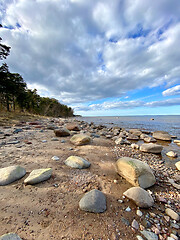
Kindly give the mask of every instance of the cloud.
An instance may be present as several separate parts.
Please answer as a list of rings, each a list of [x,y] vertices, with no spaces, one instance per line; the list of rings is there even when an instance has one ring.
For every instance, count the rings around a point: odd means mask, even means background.
[[[163,96],[167,96],[180,95],[180,85],[176,85],[178,86],[175,86],[166,90],[162,92]]]
[[[170,99],[158,101],[147,102],[136,100],[138,101],[126,101],[128,102],[119,101],[105,102],[101,104],[92,104],[88,106],[82,106],[84,105],[78,106],[74,106],[74,110],[77,111],[96,111],[101,110],[106,111],[104,110],[119,109],[132,109],[140,107],[156,108],[161,107],[173,106],[180,105],[180,98],[173,98],[175,99]]]
[[[179,46],[180,32],[180,0],[169,0],[150,1],[130,0],[88,0],[84,1],[80,0],[63,0],[59,1],[55,0],[36,0],[32,1],[26,0],[9,1],[2,1],[1,5],[3,12],[0,16],[2,23],[6,28],[0,29],[0,33],[4,43],[11,46],[11,53],[7,60],[11,71],[20,73],[28,84],[37,84],[39,90],[46,89],[48,96],[55,96],[61,101],[67,104],[77,104],[104,98],[126,96],[128,91],[139,89],[163,86],[171,87],[179,82],[180,70],[180,50]],[[129,105],[138,104],[129,101]]]

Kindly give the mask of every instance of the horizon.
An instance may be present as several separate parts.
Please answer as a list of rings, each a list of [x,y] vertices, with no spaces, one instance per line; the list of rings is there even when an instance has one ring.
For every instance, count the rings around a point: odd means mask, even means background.
[[[3,0],[0,6],[0,22],[2,26],[0,30],[0,36],[3,44],[11,47],[10,54],[6,60],[11,72],[16,72],[22,75],[29,89],[37,89],[37,93],[43,97],[56,98],[60,103],[65,104],[74,109],[74,115],[93,116],[143,116],[172,115],[177,116],[180,111],[180,50],[179,46],[180,32],[180,0],[171,0],[148,1],[139,0],[115,0],[110,2],[106,0],[57,0],[33,0]]]

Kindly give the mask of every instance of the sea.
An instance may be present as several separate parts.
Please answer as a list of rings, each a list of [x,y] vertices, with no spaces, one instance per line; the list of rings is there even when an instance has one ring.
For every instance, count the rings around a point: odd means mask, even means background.
[[[176,136],[177,139],[180,139],[180,115],[145,115],[143,116],[113,116],[81,117],[76,117],[76,119],[90,123],[92,122],[96,125],[104,125],[108,127],[112,127],[117,126],[125,129],[128,130],[133,128],[147,130],[151,132],[158,131],[165,131],[172,135],[172,136]],[[164,146],[164,149],[162,153],[162,157],[165,161],[169,162],[173,161],[175,162],[180,161],[180,147],[176,145],[173,141],[171,143],[164,141],[160,141],[156,142]],[[171,159],[166,156],[166,152],[171,151],[171,150],[175,151],[178,155],[179,156],[175,159]]]

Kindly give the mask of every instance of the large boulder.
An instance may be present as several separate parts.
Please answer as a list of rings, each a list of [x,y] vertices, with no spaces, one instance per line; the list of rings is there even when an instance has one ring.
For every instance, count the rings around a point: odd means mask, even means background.
[[[84,195],[82,199],[80,200],[79,205],[80,209],[89,212],[97,213],[101,213],[104,212],[106,209],[106,196],[100,191],[96,189],[94,189]]]
[[[70,135],[70,133],[68,129],[66,128],[61,128],[59,129],[55,129],[54,132],[57,137],[65,137]]]
[[[153,153],[160,154],[163,148],[163,146],[157,144],[151,143],[145,143],[140,146],[140,151],[149,153]]]
[[[80,131],[80,128],[78,124],[74,123],[68,123],[66,126],[67,129],[71,131]]]
[[[125,178],[126,180],[132,184],[132,185],[137,186],[144,188],[147,188],[155,184],[156,180],[154,175],[148,164],[145,163],[139,160],[127,157],[123,157],[117,160],[116,164],[118,174]]]
[[[91,137],[87,135],[83,134],[77,134],[73,136],[70,140],[71,143],[77,146],[85,145],[90,143],[91,141]]]
[[[123,193],[123,195],[132,200],[138,207],[145,208],[152,207],[154,203],[154,201],[152,197],[147,191],[140,187],[133,187],[129,189]]]
[[[23,240],[15,233],[7,233],[9,234],[5,234],[0,237],[0,240]]]
[[[24,181],[25,184],[36,184],[46,180],[50,178],[52,174],[52,170],[51,168],[48,168],[44,169],[39,169],[33,170],[30,174]]]
[[[7,185],[15,181],[20,179],[21,178],[26,174],[26,170],[22,167],[17,165],[13,166],[11,166],[3,168],[0,169],[0,185],[2,186]]]
[[[65,161],[65,163],[68,167],[69,166],[73,168],[76,168],[81,169],[90,167],[91,163],[88,161],[80,157],[76,156],[72,156],[68,157]]]
[[[154,133],[153,131],[153,136],[155,139],[167,141],[171,141],[171,135],[168,134],[168,132],[162,131],[155,131]]]

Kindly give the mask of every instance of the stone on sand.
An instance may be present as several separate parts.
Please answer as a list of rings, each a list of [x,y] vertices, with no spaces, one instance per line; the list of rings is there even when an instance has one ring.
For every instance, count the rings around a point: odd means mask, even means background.
[[[176,168],[179,170],[180,170],[180,161],[179,161],[175,163]]]
[[[68,123],[66,126],[67,129],[71,131],[80,131],[80,129],[79,125],[78,125],[74,123]]]
[[[73,136],[70,140],[71,143],[77,146],[85,145],[90,143],[92,141],[91,137],[87,136],[89,135],[81,134],[77,134]]]
[[[177,153],[174,152],[174,151],[170,151],[165,154],[169,157],[176,158],[177,157]]]
[[[16,166],[11,166],[3,168],[0,169],[0,184],[1,186],[10,184],[11,183],[21,178],[26,174],[26,170],[22,167],[18,165],[14,165]]]
[[[145,143],[140,146],[140,151],[149,153],[153,153],[160,154],[163,148],[161,145],[150,143]]]
[[[69,130],[66,128],[62,128],[54,130],[55,135],[58,137],[63,137],[71,135],[70,134]]]
[[[132,200],[138,207],[145,208],[152,207],[154,203],[154,201],[152,197],[147,191],[142,188],[138,187],[133,187],[129,189],[123,193],[123,195]]]
[[[48,168],[44,169],[37,169],[33,170],[30,174],[24,181],[25,184],[36,184],[46,180],[50,178],[52,174],[52,170],[51,168]]]
[[[96,189],[94,189],[84,195],[80,201],[79,204],[80,209],[84,211],[96,213],[101,213],[105,211],[106,209],[106,196],[100,191]]]
[[[23,240],[15,233],[7,233],[9,234],[5,234],[0,237],[0,240]]]
[[[179,221],[180,218],[178,214],[171,209],[170,208],[166,208],[165,211],[165,213],[173,219],[177,221]]]
[[[80,157],[76,156],[72,156],[68,157],[65,161],[65,163],[68,167],[69,166],[73,168],[77,168],[79,169],[86,168],[90,167],[91,163],[88,161]]]
[[[132,184],[132,185],[137,186],[144,188],[147,188],[155,184],[156,180],[154,175],[148,164],[145,163],[139,160],[127,157],[123,157],[117,160],[116,164],[118,174],[125,178],[126,180]]]

